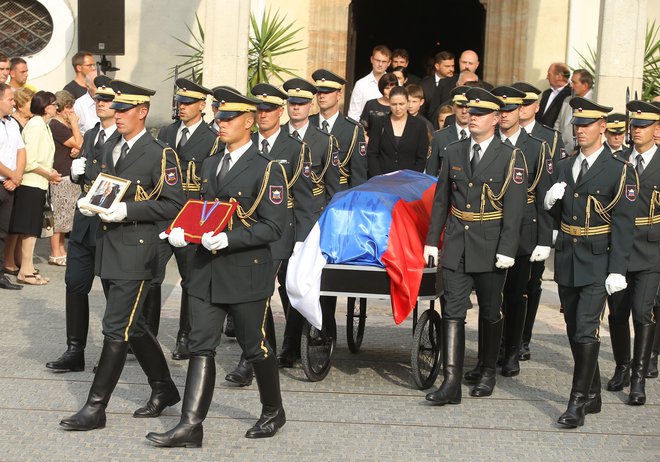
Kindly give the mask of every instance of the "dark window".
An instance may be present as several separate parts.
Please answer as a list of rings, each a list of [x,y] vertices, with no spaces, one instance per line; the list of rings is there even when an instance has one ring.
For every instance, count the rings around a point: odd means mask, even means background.
[[[35,54],[44,49],[51,39],[53,28],[53,20],[47,9],[40,2],[33,0],[0,0],[0,52],[10,57],[19,56],[27,56]]]

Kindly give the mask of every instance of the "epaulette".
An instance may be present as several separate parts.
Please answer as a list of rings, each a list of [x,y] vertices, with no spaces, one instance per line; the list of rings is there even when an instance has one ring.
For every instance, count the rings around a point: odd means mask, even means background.
[[[450,126],[446,126],[448,127],[443,127],[439,129],[435,130],[433,134],[438,134],[447,130],[454,127]]]
[[[154,141],[163,149],[169,148],[169,145],[162,141],[156,138],[153,138]]]
[[[542,143],[546,141],[542,139],[535,136],[530,133],[527,133],[528,136],[534,140],[540,143]]]
[[[465,141],[470,139],[468,138],[464,139],[466,140],[456,140],[452,141],[444,147],[444,150],[448,150],[446,149],[453,145],[456,144],[460,143],[461,141]]]
[[[318,132],[323,134],[324,135],[329,137],[331,134],[324,131],[320,128],[315,125],[312,126],[318,131]]]
[[[277,163],[277,161],[269,158],[261,152],[262,151],[257,150],[258,155],[268,162],[272,162]]]
[[[630,167],[633,167],[633,164],[627,160],[623,158],[620,154],[616,153],[612,153],[612,158]]]
[[[293,140],[297,143],[304,144],[304,141],[300,140],[300,139],[295,137],[289,133],[288,136],[289,138]]]
[[[345,119],[349,122],[355,125],[362,125],[359,122],[347,116],[345,116]]]
[[[552,131],[557,132],[559,133],[557,129],[556,131],[553,127],[550,127],[544,124],[540,123],[541,126],[547,129]]]

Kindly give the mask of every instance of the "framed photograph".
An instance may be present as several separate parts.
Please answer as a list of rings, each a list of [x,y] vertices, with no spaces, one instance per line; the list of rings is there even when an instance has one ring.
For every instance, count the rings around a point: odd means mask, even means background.
[[[92,185],[86,196],[87,203],[79,206],[97,213],[103,213],[107,212],[116,204],[120,202],[130,185],[131,181],[106,174],[100,173]]]

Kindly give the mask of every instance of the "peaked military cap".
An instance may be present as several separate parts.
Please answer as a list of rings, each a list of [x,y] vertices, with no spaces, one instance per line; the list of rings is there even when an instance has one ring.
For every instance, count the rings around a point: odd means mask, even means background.
[[[219,89],[226,89],[240,94],[240,91],[239,91],[232,87],[228,86],[216,86],[211,89],[211,95],[213,95],[216,90]],[[219,107],[220,103],[216,100],[214,96],[212,98],[212,107],[213,105],[216,109]]]
[[[524,91],[508,86],[499,86],[492,89],[491,93],[497,97],[502,101],[503,105],[501,109],[503,111],[511,111],[517,108],[523,104],[523,98],[527,95]]]
[[[606,130],[611,133],[616,134],[620,134],[625,132],[626,124],[626,115],[619,113],[613,113],[607,116]]]
[[[542,93],[540,89],[526,82],[517,82],[513,84],[512,83],[511,87],[521,91],[525,92],[525,96],[523,98],[523,105],[528,105],[533,103],[539,100],[539,95]]]
[[[112,109],[121,111],[130,109],[136,106],[150,101],[150,96],[155,95],[155,91],[124,81],[118,80],[113,80],[110,84],[115,93],[115,97],[111,106]]]
[[[467,91],[472,87],[464,86],[458,86],[451,90],[450,94],[452,98],[451,102],[460,106],[466,106],[468,102],[466,95]]]
[[[213,92],[214,98],[219,102],[218,111],[215,116],[216,119],[223,120],[228,120],[245,113],[256,111],[256,107],[262,101],[240,94],[239,92],[233,91],[224,87],[216,87]]]
[[[106,75],[98,75],[93,81],[96,88],[94,99],[102,101],[112,101],[115,96],[115,92],[110,86],[112,79]]]
[[[268,83],[259,83],[252,88],[251,92],[257,99],[261,100],[256,109],[267,111],[275,109],[284,105],[288,97],[287,94],[278,88]]]
[[[503,105],[502,101],[490,92],[482,88],[474,87],[470,87],[466,94],[468,101],[467,105],[469,109],[469,114],[484,115],[495,111],[499,111]]]
[[[602,119],[607,117],[608,113],[612,111],[612,107],[603,106],[582,97],[576,96],[571,99],[569,103],[573,110],[573,117],[571,121],[572,124],[581,125],[588,125]]]
[[[634,100],[627,103],[626,108],[628,109],[630,122],[631,126],[644,127],[649,126],[660,120],[660,107],[657,106],[651,103],[639,100]]]
[[[199,85],[192,81],[184,78],[176,79],[175,83],[179,89],[177,91],[175,95],[175,101],[186,104],[194,103],[200,101],[205,101],[207,95],[211,94],[211,90]]]
[[[315,82],[316,87],[318,90],[318,92],[325,93],[330,93],[341,89],[344,84],[345,86],[346,80],[333,72],[325,69],[318,69],[312,73],[312,78]]]
[[[287,81],[283,84],[283,88],[287,93],[289,102],[296,104],[304,104],[310,102],[318,91],[316,87],[306,80],[299,78],[294,78]]]

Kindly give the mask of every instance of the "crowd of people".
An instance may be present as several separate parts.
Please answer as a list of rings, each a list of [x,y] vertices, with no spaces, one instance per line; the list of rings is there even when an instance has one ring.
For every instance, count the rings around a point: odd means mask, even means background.
[[[334,194],[362,184],[371,177],[409,168],[438,178],[424,258],[441,267],[442,349],[443,382],[425,398],[434,405],[459,404],[463,381],[474,384],[471,396],[486,397],[494,392],[498,365],[503,376],[517,376],[531,355],[529,344],[540,298],[545,261],[555,247],[555,276],[575,364],[568,407],[557,423],[573,429],[584,424],[585,415],[601,412],[598,327],[607,302],[616,369],[606,389],[619,390],[630,385],[629,404],[645,404],[645,378],[658,376],[657,293],[660,277],[660,212],[660,157],[655,155],[660,138],[660,103],[629,101],[626,116],[593,101],[593,75],[553,62],[546,75],[551,88],[543,91],[524,81],[496,87],[478,78],[479,56],[473,51],[437,53],[431,75],[420,78],[410,73],[407,50],[376,46],[370,58],[373,71],[355,82],[346,116],[339,111],[346,80],[330,70],[317,69],[309,79],[292,78],[279,87],[261,82],[244,95],[227,85],[210,89],[186,79],[176,79],[176,120],[153,138],[145,129],[154,90],[96,73],[93,55],[81,51],[71,59],[76,76],[59,92],[37,91],[27,84],[27,63],[0,55],[0,116],[4,127],[0,165],[0,287],[7,290],[50,283],[33,264],[36,239],[43,236],[47,209],[53,210],[49,264],[66,267],[66,352],[45,366],[56,371],[84,371],[89,317],[89,294],[96,274],[101,280],[107,303],[102,322],[104,342],[87,401],[79,412],[59,422],[67,430],[91,430],[106,426],[105,410],[131,348],[153,389],[145,405],[135,411],[134,417],[155,417],[181,400],[158,339],[162,286],[168,261],[174,255],[182,286],[178,332],[171,359],[189,361],[180,422],[168,432],[146,435],[156,446],[201,446],[204,420],[212,400],[216,374],[214,357],[222,334],[235,335],[244,354],[225,379],[243,387],[256,378],[262,405],[261,416],[245,437],[272,437],[286,423],[277,367],[292,367],[299,357],[303,318],[288,301],[285,285],[288,259],[300,246]],[[476,290],[479,312],[479,347],[477,367],[464,373],[465,321],[471,291]],[[287,321],[279,355],[270,301],[277,280]],[[220,203],[235,203],[236,212],[221,233],[202,229]],[[323,336],[336,339],[336,297],[323,296]],[[87,196],[100,174],[107,178],[93,199]],[[121,200],[112,178],[130,181]],[[214,120],[205,123],[203,114],[209,97]],[[634,346],[631,358],[629,318],[634,320]],[[311,115],[315,100],[320,112]]]

